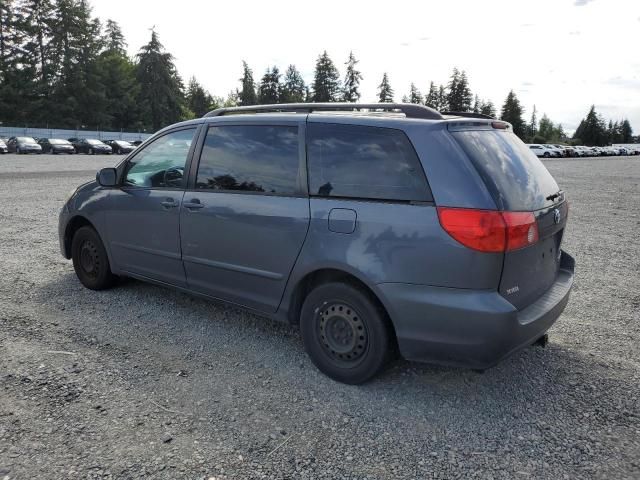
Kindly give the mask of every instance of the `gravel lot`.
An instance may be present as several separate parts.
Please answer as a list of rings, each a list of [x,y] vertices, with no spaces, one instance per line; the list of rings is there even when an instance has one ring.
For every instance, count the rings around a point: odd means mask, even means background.
[[[358,387],[340,385],[318,373],[306,356],[295,328],[266,321],[235,309],[130,280],[107,292],[92,292],[81,287],[69,262],[60,257],[57,240],[57,215],[70,189],[92,178],[99,167],[113,165],[118,157],[0,155],[0,479],[29,478],[346,478],[640,478],[640,157],[550,160],[546,164],[568,195],[572,206],[564,247],[578,260],[575,289],[567,310],[551,332],[548,348],[529,348],[485,373],[399,362],[374,382]]]

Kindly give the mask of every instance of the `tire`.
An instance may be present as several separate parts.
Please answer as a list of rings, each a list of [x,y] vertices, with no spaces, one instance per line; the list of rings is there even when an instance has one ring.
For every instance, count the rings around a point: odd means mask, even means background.
[[[16,154],[18,155],[22,154],[21,150],[18,146],[18,148],[16,148]]]
[[[95,154],[94,153],[93,149],[91,148],[88,149],[88,154],[91,155]]]
[[[543,156],[546,158],[549,158],[550,156],[549,152],[544,152]]]
[[[385,313],[368,292],[350,284],[337,282],[320,285],[308,294],[302,306],[300,322],[301,333],[304,346],[312,361],[320,371],[334,380],[348,384],[360,384],[372,378],[382,370],[390,358],[394,342],[391,328]]]
[[[115,278],[111,271],[105,248],[98,234],[92,227],[84,226],[77,230],[72,241],[72,257],[74,269],[79,280],[85,287],[94,290],[101,290],[109,288],[113,285]]]

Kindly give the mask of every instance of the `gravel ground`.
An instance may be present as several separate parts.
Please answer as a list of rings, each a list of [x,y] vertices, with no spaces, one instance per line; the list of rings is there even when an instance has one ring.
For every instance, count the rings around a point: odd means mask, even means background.
[[[29,478],[327,478],[334,479],[391,478],[640,478],[640,240],[640,157],[550,160],[547,166],[570,197],[570,220],[564,246],[578,260],[575,290],[565,313],[551,331],[549,346],[526,349],[482,374],[466,370],[398,362],[376,380],[358,388],[335,383],[319,373],[307,358],[295,328],[267,321],[238,310],[135,281],[124,281],[111,291],[93,292],[80,287],[70,263],[60,256],[57,241],[57,215],[70,189],[92,178],[97,168],[115,163],[116,157],[0,155],[0,434],[0,479]]]

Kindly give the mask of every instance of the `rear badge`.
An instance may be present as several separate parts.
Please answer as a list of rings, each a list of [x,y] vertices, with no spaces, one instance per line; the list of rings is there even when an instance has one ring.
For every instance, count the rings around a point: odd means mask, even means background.
[[[561,215],[560,211],[556,208],[553,212],[554,218],[554,222],[555,224],[559,224],[561,219]]]
[[[507,289],[506,292],[509,295],[519,292],[519,286],[514,286],[514,287]]]

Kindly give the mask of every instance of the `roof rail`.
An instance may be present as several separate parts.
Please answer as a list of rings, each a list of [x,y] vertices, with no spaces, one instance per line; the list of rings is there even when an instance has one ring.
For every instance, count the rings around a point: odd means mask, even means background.
[[[416,104],[394,103],[291,103],[289,104],[282,104],[260,105],[220,108],[212,111],[204,115],[204,117],[212,117],[237,114],[256,113],[290,112],[301,113],[310,113],[316,111],[358,111],[362,110],[383,111],[397,111],[404,114],[408,118],[431,119],[443,119],[442,115],[435,110],[425,106]]]
[[[443,115],[446,115],[462,117],[473,118],[485,119],[496,120],[496,118],[491,116],[479,113],[469,112],[442,111],[444,112],[439,112]]]

